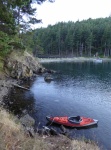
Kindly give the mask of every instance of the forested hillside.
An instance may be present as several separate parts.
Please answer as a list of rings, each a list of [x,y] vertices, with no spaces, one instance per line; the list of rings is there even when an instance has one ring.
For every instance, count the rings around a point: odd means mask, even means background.
[[[27,34],[22,36],[24,36],[24,43],[26,43],[29,45],[30,49],[33,49],[33,53],[37,56],[44,57],[64,57],[81,56],[85,56],[92,57],[90,56],[110,57],[111,55],[111,17],[107,17],[109,18],[90,19],[81,21],[73,22],[67,22],[69,23],[61,22],[56,24],[52,26],[50,25],[46,28],[41,28],[37,29],[32,32],[27,32]]]

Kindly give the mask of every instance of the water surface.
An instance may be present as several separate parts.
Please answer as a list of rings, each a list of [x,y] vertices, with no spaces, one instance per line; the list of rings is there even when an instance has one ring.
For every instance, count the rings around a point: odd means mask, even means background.
[[[36,122],[36,127],[41,127],[47,124],[46,115],[61,116],[73,116],[79,115],[93,118],[99,120],[98,126],[91,128],[83,129],[79,130],[75,129],[68,129],[71,137],[79,137],[83,136],[92,140],[98,141],[99,144],[103,146],[104,149],[111,149],[111,143],[110,139],[111,135],[111,78],[111,62],[96,63],[90,62],[72,63],[74,62],[63,62],[61,63],[48,63],[42,64],[47,68],[55,70],[59,72],[59,73],[52,75],[54,80],[52,82],[48,83],[44,81],[44,75],[37,77],[35,81],[31,86],[31,92],[27,92],[19,91],[18,95],[14,93],[10,95],[10,101],[13,101],[13,103],[9,102],[9,107],[16,113],[17,113],[24,109],[28,110],[29,113],[35,118]],[[58,125],[56,129],[60,130]],[[20,109],[21,106],[21,110]]]

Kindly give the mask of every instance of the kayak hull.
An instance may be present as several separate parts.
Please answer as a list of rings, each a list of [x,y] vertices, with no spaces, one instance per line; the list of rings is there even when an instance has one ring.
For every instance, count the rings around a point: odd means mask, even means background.
[[[46,116],[46,119],[52,123],[54,123],[66,126],[70,127],[74,127],[78,128],[82,127],[86,127],[97,124],[98,122],[98,120],[90,118],[84,117],[80,117],[81,119],[82,120],[78,123],[69,121],[69,117],[66,116],[62,117],[54,117]]]

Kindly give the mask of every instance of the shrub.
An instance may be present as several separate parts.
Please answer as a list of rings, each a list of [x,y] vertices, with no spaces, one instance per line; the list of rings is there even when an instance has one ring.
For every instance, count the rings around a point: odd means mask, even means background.
[[[10,44],[9,46],[8,44],[10,40],[9,36],[5,33],[1,31],[0,32],[0,56],[5,56],[6,55],[10,52],[11,48]]]

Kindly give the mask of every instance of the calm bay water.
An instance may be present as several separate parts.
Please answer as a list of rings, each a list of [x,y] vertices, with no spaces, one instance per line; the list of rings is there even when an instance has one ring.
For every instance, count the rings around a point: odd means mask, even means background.
[[[42,65],[47,68],[55,70],[61,72],[53,75],[54,80],[49,83],[44,81],[44,76],[37,77],[37,78],[33,84],[31,84],[31,92],[16,91],[16,94],[12,93],[9,98],[8,103],[8,107],[12,110],[17,114],[22,110],[25,109],[33,116],[36,121],[36,128],[40,122],[39,128],[47,124],[46,115],[61,116],[74,116],[79,115],[93,118],[99,120],[98,126],[92,127],[93,128],[82,129],[76,130],[78,129],[68,129],[71,137],[79,137],[83,136],[86,138],[97,141],[101,145],[102,145],[104,149],[111,150],[111,139],[110,141],[111,133],[111,62],[96,63],[90,62],[79,62],[75,63],[71,62],[62,62],[60,63],[46,63]],[[59,132],[59,126],[55,127]]]

